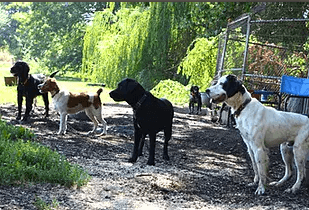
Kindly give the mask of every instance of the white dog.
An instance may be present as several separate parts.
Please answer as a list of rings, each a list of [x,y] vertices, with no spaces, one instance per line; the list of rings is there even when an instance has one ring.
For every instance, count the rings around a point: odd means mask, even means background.
[[[72,114],[77,113],[84,110],[87,116],[91,119],[94,124],[93,130],[88,132],[88,134],[92,134],[96,129],[100,121],[103,125],[103,129],[102,134],[106,134],[106,130],[107,122],[102,118],[102,114],[101,112],[102,108],[102,104],[99,95],[103,91],[101,87],[96,93],[90,94],[86,93],[82,93],[74,94],[65,90],[60,90],[57,84],[55,79],[50,76],[43,84],[39,85],[40,92],[50,92],[52,96],[52,100],[55,108],[60,114],[60,126],[58,134],[65,134],[67,126],[67,114]]]
[[[237,125],[242,137],[248,148],[248,152],[250,156],[255,174],[254,181],[251,185],[258,183],[258,187],[255,193],[259,195],[264,194],[266,182],[268,165],[268,148],[281,144],[280,147],[283,160],[285,164],[285,174],[281,180],[277,182],[272,182],[271,185],[279,186],[289,179],[292,173],[292,168],[293,156],[297,170],[297,179],[293,187],[285,191],[295,193],[299,188],[304,177],[306,157],[309,149],[309,118],[300,114],[278,111],[273,108],[263,106],[256,98],[251,98],[250,94],[235,75],[228,75],[220,78],[217,83],[206,90],[215,103],[225,102],[231,107],[234,114]]]

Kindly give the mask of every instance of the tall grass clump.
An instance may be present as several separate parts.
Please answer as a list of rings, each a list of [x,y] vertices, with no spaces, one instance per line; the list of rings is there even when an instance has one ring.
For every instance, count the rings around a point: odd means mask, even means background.
[[[84,170],[79,166],[68,162],[65,157],[45,146],[31,140],[35,140],[35,135],[29,130],[23,127],[19,126],[8,125],[5,121],[0,120],[0,185],[13,185],[24,184],[30,182],[40,182],[57,183],[69,187],[74,185],[81,186],[85,184],[89,181],[90,177],[85,170]]]

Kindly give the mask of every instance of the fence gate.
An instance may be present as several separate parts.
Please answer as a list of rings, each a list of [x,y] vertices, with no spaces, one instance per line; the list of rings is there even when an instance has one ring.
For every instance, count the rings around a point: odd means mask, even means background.
[[[282,75],[288,75],[305,78],[309,77],[308,72],[309,41],[307,42],[309,31],[307,27],[309,24],[309,19],[289,19],[267,20],[252,20],[249,14],[244,14],[232,22],[228,23],[226,31],[219,39],[217,63],[216,71],[217,71],[215,79],[226,74],[234,74],[243,81],[248,90],[252,90],[256,91],[263,90],[271,91],[279,93],[280,89],[280,84]],[[303,113],[309,114],[309,100],[305,100]],[[278,100],[275,94],[267,99],[270,104]],[[282,99],[286,98],[283,94]]]

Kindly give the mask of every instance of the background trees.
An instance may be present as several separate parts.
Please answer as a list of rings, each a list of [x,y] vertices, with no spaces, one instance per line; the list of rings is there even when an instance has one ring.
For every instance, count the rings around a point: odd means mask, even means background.
[[[308,3],[304,2],[198,2],[108,2],[31,2],[16,3],[1,2],[0,11],[1,18],[0,25],[0,46],[7,46],[16,59],[23,59],[29,62],[35,61],[31,66],[42,72],[46,71],[61,70],[66,73],[70,72],[77,76],[97,82],[103,82],[112,87],[120,80],[125,77],[131,77],[139,80],[146,89],[150,89],[164,79],[176,80],[185,85],[193,83],[202,87],[207,86],[214,73],[216,61],[217,36],[223,31],[228,22],[245,13],[251,13],[255,19],[271,19],[285,17],[298,18],[307,16]],[[267,33],[288,33],[284,31],[270,31],[274,28],[269,28],[268,31],[259,31],[261,35]],[[296,32],[308,33],[306,25],[298,26]],[[295,40],[302,43],[308,40]],[[257,38],[263,39],[260,35],[256,34]]]
[[[70,70],[72,71],[79,70],[81,66],[83,43],[83,39],[85,31],[85,27],[94,11],[104,9],[106,2],[33,2],[31,3],[3,3],[10,17],[10,24],[3,30],[1,30],[1,35],[4,35],[6,43],[9,45],[10,52],[14,55],[16,59],[32,59],[41,63],[41,67],[45,68],[51,71],[55,69],[60,69],[66,71]],[[8,29],[8,34],[5,30]]]
[[[196,68],[200,72],[204,70],[198,62],[194,62],[197,66],[182,65],[181,73],[187,77],[177,74],[177,69],[185,57],[187,62],[191,57],[186,56],[195,46],[190,44],[196,39],[203,37],[208,38],[218,35],[227,24],[228,17],[233,19],[250,9],[253,3],[195,2],[152,2],[148,4],[141,4],[121,3],[119,9],[115,11],[113,6],[104,10],[103,12],[96,12],[92,25],[88,26],[85,37],[83,63],[82,71],[84,75],[98,81],[103,81],[112,86],[124,77],[132,77],[139,80],[146,89],[150,89],[163,79],[168,78],[180,81],[185,84],[194,77],[200,77],[193,82],[200,82],[196,85],[203,85],[208,82],[215,72],[210,70],[198,76],[192,73],[192,68]],[[213,66],[215,56],[215,51],[211,50],[206,52],[205,63],[212,63],[207,66]],[[207,40],[203,42],[198,42],[199,51],[209,48]],[[212,49],[216,49],[216,43],[214,40]],[[201,43],[206,44],[201,47]],[[190,72],[187,76],[186,72]]]

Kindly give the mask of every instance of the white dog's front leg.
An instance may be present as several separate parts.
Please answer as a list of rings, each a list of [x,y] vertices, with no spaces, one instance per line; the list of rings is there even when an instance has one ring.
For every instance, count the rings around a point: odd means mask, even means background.
[[[250,145],[246,143],[248,142],[244,139],[244,141],[246,144],[248,149],[248,153],[250,157],[252,163],[253,171],[254,169],[254,174],[255,174],[253,183],[250,183],[249,186],[252,186],[258,183],[259,179],[257,166],[254,156],[253,150],[252,150]]]
[[[60,114],[60,123],[59,130],[57,134],[59,135],[60,134],[65,134],[66,132],[67,124],[66,126],[67,121],[66,123],[67,119],[67,115],[65,112],[64,114]]]
[[[255,160],[257,164],[257,167],[259,179],[258,187],[255,193],[255,194],[259,195],[264,194],[265,190],[266,181],[267,177],[268,165],[268,157],[267,152],[265,148],[258,148],[255,152],[254,154]]]

